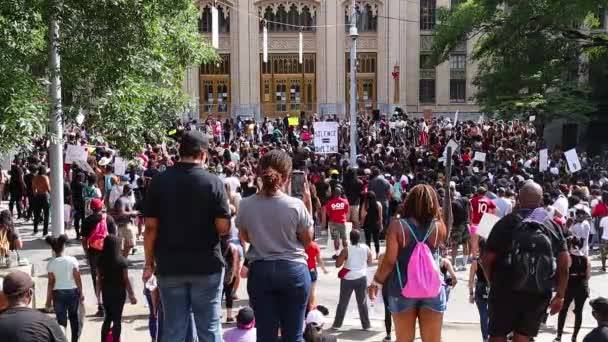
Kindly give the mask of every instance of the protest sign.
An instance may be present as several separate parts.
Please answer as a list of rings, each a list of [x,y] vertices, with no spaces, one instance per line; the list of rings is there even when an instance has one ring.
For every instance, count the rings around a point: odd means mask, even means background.
[[[433,111],[430,109],[425,109],[423,112],[423,116],[425,121],[428,123],[430,123],[432,121],[433,115]]]
[[[488,213],[484,213],[477,229],[477,234],[485,239],[487,239],[489,236],[494,226],[500,219],[498,216]]]
[[[543,149],[539,151],[539,171],[542,172],[548,171],[547,170],[549,166],[548,161],[548,149]]]
[[[457,110],[454,116],[454,127],[455,127],[458,121],[458,119],[459,111]]]
[[[570,173],[574,173],[581,170],[582,168],[579,158],[576,152],[576,149],[572,149],[565,152],[564,152],[570,172]]]
[[[122,158],[117,156],[116,158],[115,156],[114,166],[114,170],[115,174],[121,176],[126,174],[127,168],[127,161]]]
[[[476,151],[474,155],[474,161],[485,162],[486,160],[486,153],[482,152]]]
[[[529,117],[529,121],[532,122],[534,122],[536,118],[537,117],[533,115]]]
[[[338,122],[314,122],[314,137],[315,153],[338,153]]]
[[[64,163],[67,164],[71,164],[75,162],[76,161],[87,161],[87,159],[88,155],[86,146],[73,145],[69,144],[68,146],[67,144],[66,154]]]
[[[299,118],[297,117],[288,117],[288,125],[291,126],[298,126],[299,124]]]
[[[448,143],[445,148],[441,159],[443,161],[447,160],[448,156],[447,155],[448,147],[451,147],[452,149],[452,155],[457,150],[459,146],[457,142],[455,140],[451,139]]]

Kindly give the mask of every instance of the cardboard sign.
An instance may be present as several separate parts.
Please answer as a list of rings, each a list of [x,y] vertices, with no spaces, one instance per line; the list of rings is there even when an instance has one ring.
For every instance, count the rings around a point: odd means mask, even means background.
[[[320,154],[333,153],[338,153],[338,122],[314,122],[314,140],[315,152]]]
[[[485,162],[486,160],[486,154],[487,153],[483,152],[476,151],[474,155],[474,161]]]
[[[121,176],[126,174],[127,168],[127,161],[122,158],[117,156],[116,158],[115,156],[114,167],[114,173],[117,175]]]
[[[543,149],[539,151],[539,171],[541,172],[546,172],[549,166],[548,159],[548,149]]]
[[[291,126],[298,126],[299,124],[299,118],[297,117],[288,117],[288,125]]]
[[[488,213],[484,213],[482,217],[477,229],[477,234],[482,237],[486,239],[488,238],[492,230],[495,225],[500,219],[498,216]]]
[[[431,122],[433,117],[433,111],[430,109],[425,109],[423,112],[424,120],[428,122]]]
[[[452,147],[452,154],[455,153],[459,146],[457,142],[455,140],[451,139],[448,143],[445,148],[441,159],[444,161],[447,160],[448,156],[447,155],[448,147]],[[451,156],[450,157],[451,159]]]
[[[71,164],[75,162],[76,161],[87,161],[88,154],[86,146],[73,145],[69,144],[71,145],[67,145],[65,161],[63,162],[66,164]]]
[[[579,158],[576,152],[576,149],[572,149],[565,152],[564,152],[570,172],[573,173],[580,171],[582,168]]]

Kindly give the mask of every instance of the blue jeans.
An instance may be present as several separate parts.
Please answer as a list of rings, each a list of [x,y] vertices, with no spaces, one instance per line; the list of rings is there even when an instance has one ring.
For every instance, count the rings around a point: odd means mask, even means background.
[[[68,317],[70,322],[71,338],[71,342],[77,342],[79,338],[81,329],[78,314],[80,296],[77,289],[71,289],[67,290],[53,290],[53,299],[54,309],[59,326],[60,325],[67,328]]]
[[[194,317],[195,325],[199,341],[209,342],[222,342],[222,330],[220,321],[221,305],[221,297],[223,286],[224,271],[208,275],[184,276],[157,276],[163,308],[164,315],[163,330],[161,338],[162,342],[184,341],[187,336],[187,330],[192,314]]]
[[[479,312],[480,320],[480,326],[483,340],[489,339],[489,320],[488,297],[485,298],[476,291],[475,297],[475,301]]]
[[[280,327],[283,341],[302,342],[303,338],[304,318],[310,292],[311,282],[310,273],[306,264],[290,261],[280,260],[276,261],[255,261],[249,267],[248,292],[251,304],[255,314],[258,341],[271,342],[278,342],[278,331]]]

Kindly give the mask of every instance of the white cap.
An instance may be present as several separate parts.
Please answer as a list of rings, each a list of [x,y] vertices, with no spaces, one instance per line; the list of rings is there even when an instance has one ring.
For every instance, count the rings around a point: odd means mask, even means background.
[[[325,318],[323,314],[320,311],[315,309],[315,310],[310,311],[306,317],[306,325],[311,324],[313,324],[319,327],[323,326],[325,322]]]

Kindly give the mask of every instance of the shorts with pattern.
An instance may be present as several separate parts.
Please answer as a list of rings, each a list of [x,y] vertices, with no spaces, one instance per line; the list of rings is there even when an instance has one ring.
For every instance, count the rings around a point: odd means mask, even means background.
[[[347,241],[346,232],[346,224],[344,223],[340,223],[330,222],[329,225],[330,233],[332,240],[337,240],[339,239],[343,241]]]
[[[454,245],[458,245],[466,243],[470,240],[471,237],[469,229],[466,224],[461,224],[463,225],[453,226],[452,229],[450,236],[450,242]]]
[[[129,224],[122,224],[118,225],[118,236],[120,239],[122,243],[123,247],[128,246],[132,247],[135,246],[135,236],[136,228],[133,224],[127,223]]]

